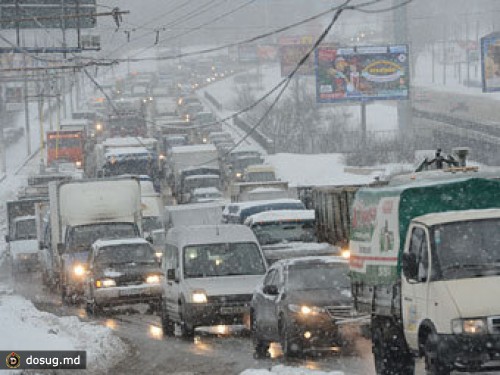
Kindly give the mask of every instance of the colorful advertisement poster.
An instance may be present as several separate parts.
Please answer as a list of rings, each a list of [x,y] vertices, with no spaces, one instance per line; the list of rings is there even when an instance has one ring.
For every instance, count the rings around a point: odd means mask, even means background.
[[[290,74],[296,67],[300,61],[310,50],[314,42],[313,36],[308,35],[304,36],[284,36],[278,39],[280,56],[281,76],[284,77]],[[314,75],[314,57],[311,55],[300,68],[297,72],[298,75]]]
[[[481,38],[481,54],[482,76],[482,80],[483,92],[491,92],[500,91],[500,33],[493,33]]]
[[[316,82],[317,102],[322,103],[331,103],[345,101],[389,100],[408,99],[409,93],[409,56],[408,45],[392,45],[390,46],[356,47],[350,48],[320,47],[316,49]]]

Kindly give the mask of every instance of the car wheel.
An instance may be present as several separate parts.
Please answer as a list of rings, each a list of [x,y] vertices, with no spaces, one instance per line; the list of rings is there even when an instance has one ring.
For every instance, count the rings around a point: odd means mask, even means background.
[[[427,338],[425,342],[424,348],[425,358],[425,363],[426,373],[429,375],[450,375],[451,371],[450,367],[441,361],[438,356],[437,351],[437,338],[435,334],[431,333]]]
[[[163,331],[163,335],[166,337],[173,337],[175,333],[175,324],[169,318],[167,309],[164,303],[162,301],[161,308],[161,322]]]
[[[400,330],[393,327],[387,327],[386,322],[382,322],[374,325],[372,329],[372,351],[374,355],[376,374],[381,375],[408,374],[413,374],[414,372],[415,361],[411,354],[405,349],[406,345],[402,338],[402,333]]]
[[[190,323],[186,321],[184,317],[186,316],[185,312],[184,311],[184,305],[181,305],[181,312],[182,310],[181,317],[181,321],[180,326],[181,332],[181,336],[186,339],[191,339],[194,337],[195,327]]]
[[[270,355],[268,351],[271,344],[267,341],[262,339],[259,335],[259,331],[257,325],[257,321],[256,321],[254,312],[252,310],[250,317],[250,323],[251,333],[253,338],[254,348],[255,349],[254,356],[257,359],[269,357]]]
[[[303,352],[302,343],[298,340],[293,338],[287,323],[286,319],[282,316],[279,323],[280,341],[282,351],[285,357],[297,357],[302,356]]]

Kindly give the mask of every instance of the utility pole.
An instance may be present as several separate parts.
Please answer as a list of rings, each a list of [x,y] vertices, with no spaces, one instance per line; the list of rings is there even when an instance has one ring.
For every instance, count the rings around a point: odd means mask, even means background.
[[[25,118],[25,134],[26,140],[27,156],[31,155],[31,147],[30,124],[29,103],[28,88],[28,84],[26,71],[24,71],[23,76],[23,84],[24,102],[25,108],[24,106]],[[25,69],[27,65],[26,56],[27,55],[23,54],[23,66]]]
[[[0,170],[3,175],[7,174],[6,173],[6,148],[4,136],[5,111],[4,95],[3,86],[0,92],[0,160]]]
[[[408,6],[401,6],[394,11],[395,22],[394,23],[394,38],[396,43],[401,44],[408,44],[409,39],[408,36],[408,15],[407,17]],[[400,100],[397,102],[398,124],[399,132],[407,132],[412,130],[412,115],[411,100]],[[412,69],[413,54],[410,50],[409,73],[410,73]],[[394,6],[401,5],[401,0],[393,0]],[[410,77],[411,80],[414,77]],[[410,82],[410,88],[412,86]]]

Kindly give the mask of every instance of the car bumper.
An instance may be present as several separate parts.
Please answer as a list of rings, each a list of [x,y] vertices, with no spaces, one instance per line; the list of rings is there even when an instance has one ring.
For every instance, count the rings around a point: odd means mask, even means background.
[[[299,318],[291,317],[288,327],[290,337],[297,339],[302,341],[302,345],[304,348],[311,347],[329,347],[342,345],[344,341],[340,327],[333,322],[330,318],[317,318],[313,317],[307,318]]]
[[[158,302],[162,296],[162,289],[160,285],[151,285],[146,285],[121,287],[113,287],[98,289],[94,290],[94,300],[97,304],[106,306],[107,305],[119,305],[123,304],[146,303]]]
[[[194,304],[192,303],[186,304],[186,308],[184,311],[184,319],[189,322],[190,325],[195,326],[226,325],[243,324],[245,316],[249,315],[250,311],[250,300],[246,303],[234,304],[227,305],[221,304],[213,304],[209,303],[203,304]]]
[[[491,364],[495,369],[500,368],[500,335],[482,335],[478,336],[468,335],[451,335],[439,334],[437,343],[438,357],[445,363],[450,364],[454,364],[455,368],[466,370],[476,370],[485,366],[490,369],[490,362],[497,362],[497,364]]]

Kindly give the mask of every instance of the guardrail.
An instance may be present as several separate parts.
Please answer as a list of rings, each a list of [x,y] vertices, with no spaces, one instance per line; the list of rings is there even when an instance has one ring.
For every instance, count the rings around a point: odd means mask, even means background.
[[[275,148],[274,141],[269,138],[258,129],[253,129],[253,126],[252,126],[238,116],[233,117],[233,124],[239,128],[246,133],[249,133],[252,138],[263,148],[267,151],[268,154],[275,154]]]
[[[218,110],[221,111],[223,107],[222,104],[209,93],[206,90],[204,93],[205,98]]]

